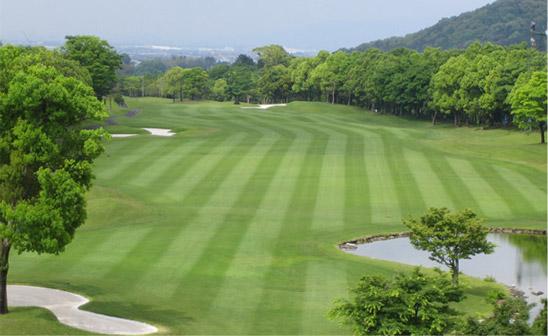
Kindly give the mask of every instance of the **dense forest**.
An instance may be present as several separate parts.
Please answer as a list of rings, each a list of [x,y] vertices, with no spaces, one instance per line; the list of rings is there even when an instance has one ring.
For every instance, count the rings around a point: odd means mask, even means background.
[[[513,123],[526,129],[539,128],[543,131],[546,117],[519,117],[515,112],[523,96],[518,95],[518,88],[532,84],[528,80],[539,80],[538,72],[546,74],[546,54],[528,47],[525,43],[507,47],[490,43],[473,43],[465,49],[444,50],[437,48],[428,48],[421,52],[402,48],[386,52],[376,49],[353,53],[320,51],[314,58],[299,58],[291,56],[280,46],[272,45],[254,49],[259,57],[258,63],[247,55],[240,55],[233,64],[218,64],[208,69],[173,67],[162,74],[142,76],[121,76],[114,90],[121,101],[121,95],[170,97],[174,100],[196,99],[232,100],[236,103],[245,102],[278,103],[296,100],[321,101],[358,106],[378,112],[424,119],[431,119],[433,123],[441,119],[451,120],[456,125],[507,126]],[[545,94],[540,94],[540,99],[546,101]]]
[[[464,48],[475,41],[486,42],[491,42],[503,45],[509,45],[518,43],[522,41],[529,41],[530,37],[529,29],[531,21],[536,22],[536,32],[545,32],[547,25],[546,0],[498,0],[493,3],[470,12],[464,13],[458,16],[440,20],[437,24],[415,33],[409,34],[403,37],[393,37],[362,44],[349,51],[361,51],[371,48],[376,48],[387,51],[398,48],[408,48],[422,51],[427,47],[439,47],[444,49],[453,48]],[[546,38],[538,35],[539,46],[542,50],[546,50]]]

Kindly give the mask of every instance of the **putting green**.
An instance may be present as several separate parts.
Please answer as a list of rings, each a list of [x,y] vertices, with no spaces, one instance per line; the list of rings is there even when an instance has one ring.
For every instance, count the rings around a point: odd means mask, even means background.
[[[334,299],[342,296],[364,274],[390,275],[406,266],[347,255],[334,247],[337,242],[363,235],[403,230],[401,217],[423,213],[427,206],[470,207],[487,219],[487,225],[543,229],[546,222],[546,146],[537,145],[537,136],[505,130],[482,131],[470,128],[454,128],[376,114],[350,107],[298,102],[268,110],[242,109],[229,103],[174,103],[161,99],[128,99],[130,108],[141,110],[135,117],[126,117],[121,110],[112,131],[140,134],[134,137],[113,139],[96,165],[96,182],[88,198],[89,219],[62,256],[13,255],[9,282],[58,288],[85,295],[94,300],[83,309],[150,323],[171,334],[338,334],[351,332],[325,317]],[[75,333],[74,329],[62,328],[49,314],[31,309],[22,309],[0,319],[0,333]],[[469,280],[468,301],[461,306],[467,311],[486,310],[480,298],[492,284]],[[145,135],[141,128],[169,128],[178,134],[168,138]]]

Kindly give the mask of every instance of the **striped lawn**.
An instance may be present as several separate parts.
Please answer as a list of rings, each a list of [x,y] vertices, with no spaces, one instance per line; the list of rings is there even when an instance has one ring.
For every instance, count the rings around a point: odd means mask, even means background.
[[[351,332],[326,318],[334,299],[347,296],[347,289],[365,274],[390,274],[407,268],[401,265],[346,255],[335,248],[336,242],[364,235],[402,230],[401,217],[423,213],[427,207],[472,208],[485,218],[487,225],[539,228],[546,224],[546,148],[534,143],[536,139],[514,131],[458,129],[374,114],[355,108],[316,103],[291,103],[286,107],[267,110],[242,109],[229,103],[176,103],[160,99],[128,99],[130,108],[141,110],[136,116],[128,119],[120,109],[117,122],[126,129],[148,127],[170,128],[179,133],[172,139],[144,135],[111,141],[96,166],[97,181],[88,198],[89,219],[61,256],[13,255],[9,281],[61,288],[80,293],[94,299],[85,309],[154,323],[168,334],[347,334]],[[18,309],[0,320],[0,334],[82,333],[57,324],[51,316],[36,309]],[[471,281],[467,309],[486,310],[479,296],[487,290],[484,283]]]

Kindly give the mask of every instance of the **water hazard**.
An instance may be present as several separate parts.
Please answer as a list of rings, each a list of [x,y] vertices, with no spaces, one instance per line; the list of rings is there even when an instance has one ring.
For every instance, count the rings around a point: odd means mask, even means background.
[[[488,234],[488,240],[496,244],[494,253],[487,255],[478,255],[469,260],[461,260],[461,273],[480,278],[492,277],[498,282],[518,289],[524,292],[527,302],[538,304],[531,311],[531,316],[536,316],[541,308],[540,304],[541,298],[546,298],[547,286],[547,240],[546,236],[510,234]],[[446,269],[428,258],[428,252],[415,249],[411,244],[409,238],[404,237],[389,240],[379,241],[357,245],[356,249],[346,251],[349,253],[367,257],[386,260],[413,265],[419,265],[427,267],[438,267]]]

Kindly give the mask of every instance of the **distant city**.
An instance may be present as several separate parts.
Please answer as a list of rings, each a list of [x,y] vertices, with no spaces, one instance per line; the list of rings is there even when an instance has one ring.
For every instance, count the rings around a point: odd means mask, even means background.
[[[144,60],[154,58],[160,58],[176,56],[199,57],[213,57],[219,62],[224,62],[231,63],[241,54],[246,54],[256,59],[257,57],[250,48],[227,47],[221,48],[172,46],[168,45],[141,45],[119,44],[112,43],[118,52],[128,54],[133,62],[139,63]],[[19,41],[15,40],[11,41],[3,41],[1,42],[20,45],[41,46],[51,49],[60,47],[65,42],[59,41]],[[291,48],[292,47],[284,47],[288,53],[297,56],[308,57],[315,56],[319,50]]]

